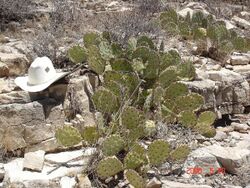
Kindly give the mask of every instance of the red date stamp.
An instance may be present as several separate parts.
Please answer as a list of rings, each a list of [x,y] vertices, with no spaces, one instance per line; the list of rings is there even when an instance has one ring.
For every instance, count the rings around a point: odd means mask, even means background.
[[[225,172],[225,168],[222,167],[218,168],[214,168],[212,167],[204,169],[205,168],[197,167],[189,167],[191,168],[187,168],[186,173],[189,174],[195,175],[202,174],[203,174],[204,171],[207,171],[211,174],[209,175],[215,174],[216,171],[218,174],[223,174],[224,176]]]

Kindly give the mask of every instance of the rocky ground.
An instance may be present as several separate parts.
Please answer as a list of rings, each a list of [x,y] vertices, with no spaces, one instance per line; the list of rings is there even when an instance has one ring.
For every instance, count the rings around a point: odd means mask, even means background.
[[[40,32],[45,26],[49,25],[48,16],[54,10],[50,1],[41,0],[35,2],[34,17],[21,22],[13,21],[7,24],[5,29],[0,35],[0,128],[1,150],[0,177],[2,187],[21,187],[25,188],[42,187],[61,187],[65,188],[76,187],[85,188],[99,185],[92,178],[81,173],[87,168],[86,164],[90,161],[95,152],[95,148],[82,148],[78,146],[71,148],[66,148],[57,143],[54,133],[57,128],[66,124],[74,125],[80,129],[94,123],[96,115],[92,113],[92,104],[89,98],[93,92],[96,81],[94,77],[83,74],[79,71],[56,83],[43,92],[33,94],[20,90],[13,82],[15,77],[25,74],[34,57],[38,55],[52,55],[56,45],[57,53],[51,58],[56,57],[57,61],[56,67],[67,69],[72,68],[65,57],[66,50],[75,43],[81,41],[82,34],[91,30],[101,30],[104,26],[99,24],[103,17],[129,12],[134,6],[133,2],[127,1],[93,1],[83,0],[78,7],[82,25],[75,30],[73,25],[62,30],[67,33],[49,46],[42,36],[49,37],[52,32],[48,30],[44,34]],[[159,123],[157,137],[165,139],[174,145],[181,143],[189,144],[192,151],[184,163],[174,165],[166,163],[155,169],[150,170],[148,174],[151,178],[146,187],[151,188],[161,187],[166,188],[233,188],[250,187],[250,117],[249,113],[250,99],[250,53],[231,53],[226,63],[196,55],[197,46],[191,43],[166,36],[165,49],[174,48],[178,50],[183,58],[190,59],[194,62],[197,74],[195,81],[185,83],[189,86],[190,90],[202,94],[205,98],[203,109],[212,109],[220,119],[215,123],[216,129],[216,137],[208,139],[178,125],[167,126]],[[250,24],[250,8],[247,1],[241,5],[233,4],[226,2],[219,2],[217,10],[214,6],[201,3],[184,3],[164,1],[164,7],[176,7],[180,14],[184,14],[188,11],[200,10],[213,14],[226,22],[228,28],[233,28],[242,35],[249,36]],[[116,187],[129,187],[128,182],[120,179]],[[147,140],[142,142],[146,147],[152,140]],[[155,37],[155,41],[159,42],[160,37]],[[111,179],[106,181],[108,184],[115,179]]]

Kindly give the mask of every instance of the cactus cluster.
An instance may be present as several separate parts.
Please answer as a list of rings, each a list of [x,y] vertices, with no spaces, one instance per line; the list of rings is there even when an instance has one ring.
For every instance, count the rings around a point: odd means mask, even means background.
[[[208,49],[208,52],[212,58],[219,59],[217,56],[224,56],[229,53],[236,50],[237,51],[246,52],[250,50],[250,38],[245,38],[238,36],[236,32],[232,30],[228,30],[225,23],[221,21],[217,21],[212,15],[205,15],[200,11],[196,12],[191,16],[189,12],[185,17],[179,16],[175,10],[172,9],[162,13],[160,17],[160,21],[162,28],[172,34],[176,35],[180,35],[183,39],[195,40],[199,46],[208,46],[203,49],[201,49],[201,53],[205,53],[202,50],[206,51]],[[209,52],[209,49],[217,49],[215,55],[213,50],[213,53]]]
[[[81,134],[74,128],[66,127],[58,130],[56,135],[59,141],[67,146],[78,143],[83,139],[89,144],[97,143],[100,148],[100,160],[96,166],[96,173],[102,180],[119,173],[124,170],[124,175],[133,187],[145,187],[144,174],[144,169],[162,164],[166,161],[176,161],[184,159],[189,154],[189,148],[182,146],[173,150],[169,143],[160,139],[155,140],[147,147],[141,146],[139,139],[147,137],[151,139],[156,132],[157,128],[154,115],[155,111],[163,121],[174,123],[179,123],[200,133],[207,136],[211,136],[212,126],[215,116],[210,112],[206,112],[200,113],[200,109],[204,102],[204,98],[198,94],[190,92],[182,80],[193,80],[195,77],[195,69],[192,63],[183,61],[176,50],[172,50],[165,52],[161,49],[157,49],[153,42],[150,38],[143,36],[138,39],[132,38],[129,40],[128,45],[124,47],[112,42],[108,33],[99,34],[89,33],[84,36],[84,47],[74,47],[70,49],[69,54],[70,59],[76,63],[87,61],[89,68],[100,76],[101,84],[93,94],[92,99],[95,109],[101,113],[104,120],[103,124],[103,128],[97,131],[96,127],[86,127]],[[80,52],[84,52],[84,56],[77,57]],[[171,19],[174,21],[179,17],[173,16]]]

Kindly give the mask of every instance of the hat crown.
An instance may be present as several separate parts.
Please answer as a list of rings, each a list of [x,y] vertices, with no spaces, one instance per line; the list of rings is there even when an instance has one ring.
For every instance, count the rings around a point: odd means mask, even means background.
[[[33,85],[37,85],[48,82],[50,80],[54,78],[56,74],[56,72],[54,68],[51,60],[47,57],[37,57],[32,63],[28,71],[28,84]]]

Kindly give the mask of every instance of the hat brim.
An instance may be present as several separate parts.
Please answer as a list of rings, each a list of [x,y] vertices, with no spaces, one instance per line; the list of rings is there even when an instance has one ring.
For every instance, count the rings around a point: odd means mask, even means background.
[[[68,72],[63,72],[59,73],[56,73],[55,77],[47,82],[42,84],[36,85],[30,85],[28,82],[28,78],[27,76],[23,77],[17,77],[15,80],[15,84],[21,88],[22,90],[30,92],[38,92],[44,90],[50,86],[52,84],[58,80],[62,78],[68,74],[70,73]]]

